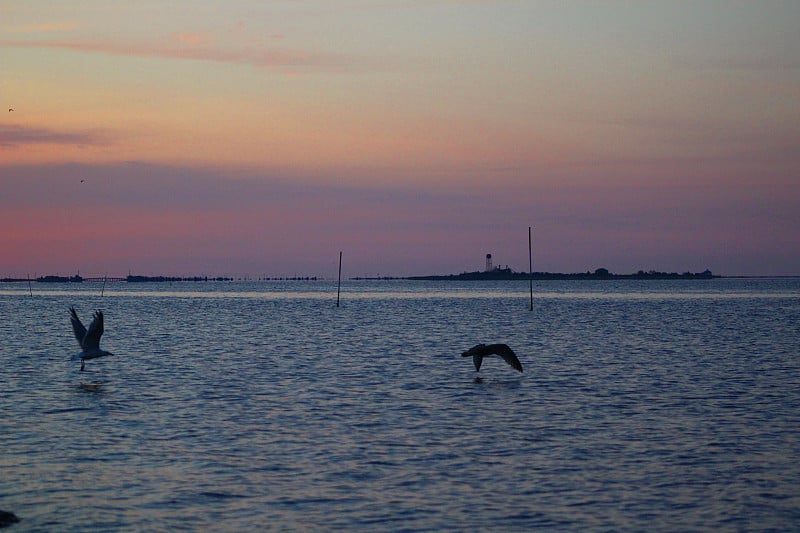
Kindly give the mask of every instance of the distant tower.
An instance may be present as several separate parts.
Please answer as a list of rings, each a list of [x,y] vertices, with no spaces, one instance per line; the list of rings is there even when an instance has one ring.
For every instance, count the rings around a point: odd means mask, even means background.
[[[489,273],[492,269],[492,255],[490,254],[486,254],[486,264],[485,271]]]

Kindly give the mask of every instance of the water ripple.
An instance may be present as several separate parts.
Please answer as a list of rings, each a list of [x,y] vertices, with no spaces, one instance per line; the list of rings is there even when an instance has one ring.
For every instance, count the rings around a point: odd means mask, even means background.
[[[354,285],[340,309],[331,304],[327,284],[279,286],[265,294],[244,285],[231,291],[162,290],[157,286],[99,296],[86,289],[19,295],[0,289],[0,312],[16,322],[0,322],[5,341],[0,362],[0,472],[0,506],[20,516],[25,531],[246,530],[406,531],[471,530],[794,530],[800,521],[796,481],[800,476],[800,302],[797,284],[740,281],[716,285],[547,285],[530,313],[519,288],[400,284]],[[84,374],[67,358],[76,350],[65,311],[70,304],[85,309],[102,306],[108,319],[103,344],[118,356],[89,362]],[[527,369],[521,376],[497,358],[486,360],[478,383],[471,363],[459,353],[477,342],[509,342]]]

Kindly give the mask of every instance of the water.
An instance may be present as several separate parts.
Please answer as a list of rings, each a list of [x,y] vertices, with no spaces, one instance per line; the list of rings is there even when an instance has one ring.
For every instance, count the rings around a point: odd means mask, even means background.
[[[800,530],[800,280],[714,280],[683,282],[536,282],[533,312],[525,283],[347,282],[338,309],[333,282],[33,285],[31,297],[27,284],[0,284],[0,506],[22,518],[13,531],[199,531],[307,530],[318,531],[520,531],[535,528],[570,531]],[[117,355],[87,362],[87,373],[67,358],[78,350],[67,319],[70,304],[88,324],[93,307],[105,309],[106,331],[101,346]],[[498,358],[485,360],[478,383],[471,362],[459,354],[477,342],[508,342],[520,357],[526,372],[520,375]]]

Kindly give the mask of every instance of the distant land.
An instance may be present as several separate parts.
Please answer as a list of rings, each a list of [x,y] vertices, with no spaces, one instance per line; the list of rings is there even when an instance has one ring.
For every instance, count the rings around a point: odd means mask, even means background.
[[[459,274],[411,276],[351,277],[350,280],[389,280],[456,281],[551,280],[705,280],[719,278],[759,278],[784,277],[793,278],[798,276],[727,276],[715,275],[709,270],[697,273],[687,272],[682,273],[654,271],[640,271],[630,274],[615,274],[604,268],[579,273],[527,272],[517,272],[507,267],[485,271],[463,272]],[[219,276],[152,276],[130,275],[123,277],[106,276],[102,277],[62,276],[48,275],[34,278],[14,278],[10,277],[0,278],[0,282],[9,283],[35,282],[40,283],[124,282],[132,283],[189,282],[277,281],[316,281],[327,279],[315,276],[269,277],[265,276],[255,278],[243,277],[239,278]]]
[[[603,268],[599,268],[592,272],[588,271],[584,273],[516,272],[509,268],[496,268],[488,271],[465,272],[458,274],[415,276],[399,278],[352,278],[356,279],[399,279],[433,281],[463,281],[508,280],[601,280],[624,279],[657,280],[682,279],[709,279],[722,277],[714,274],[708,269],[700,273],[685,272],[681,274],[662,272],[652,270],[646,272],[641,270],[634,274],[614,274]]]
[[[124,280],[131,283],[138,282],[159,282],[190,281],[197,282],[204,281],[236,281],[236,278],[228,277],[185,277],[145,276],[134,276],[130,275]],[[255,281],[276,281],[280,280],[303,281],[318,280],[315,275],[310,277],[261,277]],[[254,281],[246,277],[245,281]]]
[[[236,281],[236,278],[230,277],[186,276],[152,276],[130,275],[126,277],[83,277],[79,275],[69,276],[62,276],[49,275],[45,276],[40,276],[33,279],[27,278],[0,278],[0,282],[7,282],[11,283],[18,282],[59,283],[106,282],[118,282],[139,283],[148,282],[152,283],[165,282],[205,282]],[[320,279],[315,276],[307,276],[305,277],[269,277],[259,278],[258,281],[274,281],[278,280],[307,281]],[[247,281],[253,281],[248,278]]]

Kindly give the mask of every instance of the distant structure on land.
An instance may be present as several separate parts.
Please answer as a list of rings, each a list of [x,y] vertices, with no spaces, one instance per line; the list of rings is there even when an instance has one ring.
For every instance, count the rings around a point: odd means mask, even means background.
[[[420,280],[525,280],[531,279],[542,280],[600,280],[623,279],[649,280],[690,279],[711,279],[721,277],[713,274],[709,269],[699,273],[685,272],[681,274],[674,272],[663,272],[652,270],[646,272],[641,270],[634,274],[615,274],[604,268],[597,268],[594,272],[588,271],[584,273],[521,272],[515,272],[507,265],[491,266],[491,254],[487,254],[487,267],[486,271],[464,272],[459,274],[441,275],[415,276],[407,277],[401,279]]]

